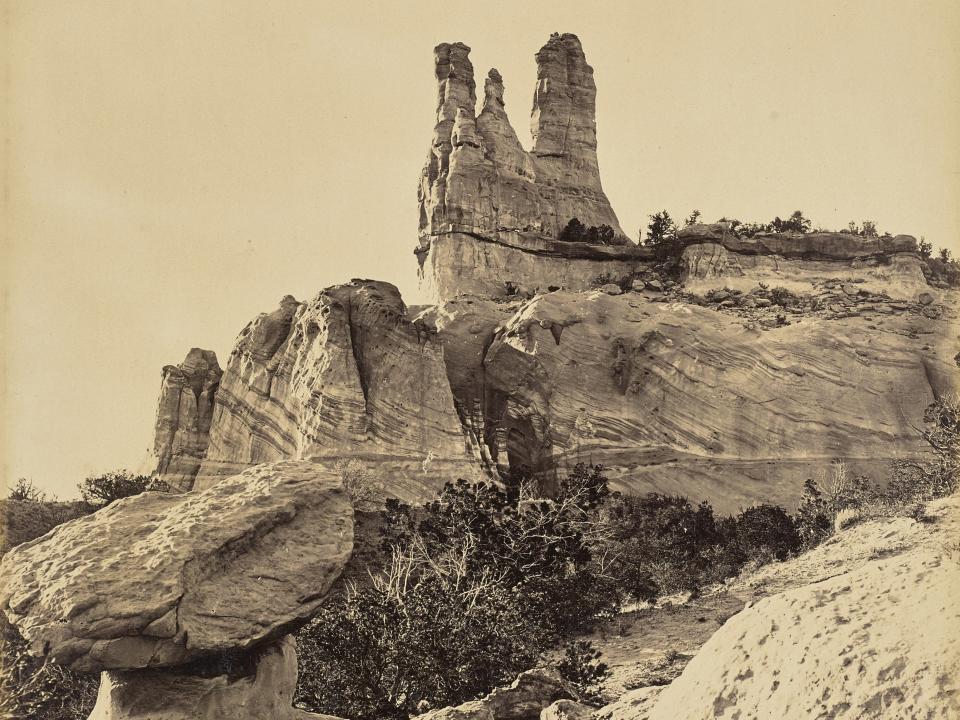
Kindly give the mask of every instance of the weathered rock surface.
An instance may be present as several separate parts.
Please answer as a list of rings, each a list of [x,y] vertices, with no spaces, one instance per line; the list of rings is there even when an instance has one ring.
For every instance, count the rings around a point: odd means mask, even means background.
[[[540,715],[540,720],[591,720],[594,716],[595,712],[595,708],[589,705],[568,699],[563,699],[555,702],[549,706],[543,709]]]
[[[577,291],[593,288],[605,278],[617,282],[649,267],[655,261],[652,248],[633,245],[617,246],[590,245],[582,242],[566,242],[529,233],[500,233],[499,238],[486,238],[476,234],[454,233],[431,236],[429,251],[420,254],[422,285],[429,296],[438,302],[461,295],[500,297],[513,294],[514,289],[528,295],[559,288]]]
[[[386,493],[408,500],[424,499],[451,477],[480,478],[461,429],[446,376],[440,346],[426,328],[411,321],[396,287],[384,282],[357,280],[323,290],[309,302],[301,303],[288,296],[274,312],[259,316],[241,332],[217,391],[206,457],[199,469],[195,488],[204,488],[253,464],[289,459],[354,458],[384,483]]]
[[[950,718],[960,716],[960,606],[955,601],[960,582],[960,567],[947,546],[928,541],[906,551],[896,548],[884,551],[876,547],[863,565],[840,567],[820,566],[821,579],[764,599],[728,620],[704,646],[675,681],[661,693],[649,716],[620,712],[607,715],[615,720],[644,717],[650,720],[717,717],[785,718],[794,717],[866,718]],[[950,523],[953,530],[942,539],[955,538],[960,508],[956,497],[934,503],[934,524]],[[824,548],[825,554],[839,556],[838,549]],[[921,527],[920,532],[929,536],[929,529]]]
[[[206,454],[214,400],[223,373],[214,352],[193,347],[179,366],[164,366],[155,427],[154,451],[156,459],[156,471],[170,485],[177,488],[189,488]]]
[[[867,282],[866,289],[903,299],[913,299],[919,291],[928,287],[923,274],[924,265],[917,253],[916,240],[910,236],[871,238],[845,233],[769,233],[742,239],[733,234],[725,222],[708,225],[692,225],[678,231],[678,240],[685,246],[679,260],[687,289],[702,291],[719,286],[740,287],[745,283],[767,282],[786,286],[793,290],[809,289],[813,283],[828,280],[844,280],[855,276]]]
[[[418,720],[538,720],[542,712],[556,701],[575,697],[575,692],[560,677],[550,671],[535,669],[520,674],[511,686],[504,688],[497,688],[481,699],[464,703],[458,706],[439,709],[419,716]]]
[[[581,461],[604,464],[616,488],[633,492],[659,491],[709,499],[720,512],[734,511],[760,500],[792,505],[805,479],[827,469],[833,457],[844,457],[857,470],[878,479],[886,477],[892,457],[913,457],[921,451],[916,434],[924,409],[938,394],[956,388],[954,353],[956,322],[929,322],[912,314],[890,315],[879,327],[870,318],[857,316],[832,321],[813,317],[763,331],[748,329],[738,317],[688,304],[651,302],[637,294],[572,293],[560,291],[513,303],[477,298],[459,298],[422,315],[438,331],[458,407],[469,417],[468,428],[487,463],[502,468],[523,465],[549,473]],[[929,344],[918,345],[907,338],[920,329],[933,335]]]
[[[506,114],[502,76],[493,68],[485,79],[483,107],[475,116],[476,92],[469,47],[462,43],[442,44],[435,49],[435,72],[438,84],[437,115],[431,149],[420,180],[420,241],[417,250],[421,266],[438,297],[450,297],[460,292],[502,294],[504,279],[525,285],[550,273],[531,276],[518,267],[513,275],[490,281],[500,285],[492,293],[472,283],[466,263],[451,263],[453,257],[489,254],[488,264],[505,268],[533,254],[554,254],[555,275],[567,275],[567,284],[587,272],[590,280],[598,274],[587,250],[552,241],[574,216],[588,226],[609,225],[615,232],[614,244],[627,246],[624,261],[636,260],[628,251],[633,246],[625,236],[601,186],[597,156],[595,111],[596,85],[577,36],[554,34],[536,55],[538,70],[531,119],[533,147],[530,153],[523,148]],[[587,255],[565,274],[563,257]]]
[[[297,681],[297,662],[294,639],[288,636],[253,652],[238,673],[204,677],[189,673],[182,669],[164,669],[103,672],[96,705],[88,720],[309,720],[337,720],[329,716],[309,713],[293,708],[292,703]]]
[[[677,230],[677,238],[682,245],[689,246],[704,243],[716,243],[735,253],[749,255],[778,255],[782,257],[796,257],[810,260],[819,259],[847,260],[905,252],[916,253],[917,249],[916,239],[908,235],[899,235],[892,237],[867,237],[845,232],[815,232],[807,233],[781,232],[759,233],[751,237],[739,237],[731,231],[728,223],[694,224]]]
[[[350,556],[353,543],[353,512],[338,473],[319,465],[300,460],[256,467],[203,491],[179,495],[149,492],[115,502],[96,513],[62,524],[46,535],[10,550],[0,563],[0,606],[38,653],[61,665],[83,671],[171,666],[226,652],[246,651],[262,641],[278,636],[313,614]]]

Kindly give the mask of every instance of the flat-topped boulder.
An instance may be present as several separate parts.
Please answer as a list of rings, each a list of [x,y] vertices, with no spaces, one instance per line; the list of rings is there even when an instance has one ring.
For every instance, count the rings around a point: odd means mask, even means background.
[[[0,606],[36,652],[65,667],[85,671],[173,666],[225,653],[243,653],[263,641],[282,635],[313,615],[350,556],[353,548],[353,511],[338,472],[321,465],[299,460],[255,467],[199,493],[173,494],[149,492],[116,501],[98,512],[60,525],[40,538],[11,549],[0,562]]]

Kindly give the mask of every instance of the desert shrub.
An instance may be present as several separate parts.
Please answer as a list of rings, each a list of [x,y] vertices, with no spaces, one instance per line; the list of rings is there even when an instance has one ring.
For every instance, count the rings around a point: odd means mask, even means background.
[[[795,210],[787,220],[781,220],[779,216],[774,218],[769,224],[770,229],[774,232],[787,232],[806,233],[810,231],[812,223],[808,218],[804,217],[801,210]]]
[[[926,272],[931,280],[944,282],[952,287],[956,287],[960,286],[960,262],[952,258],[947,249],[941,249],[941,254],[937,257],[933,257],[928,254],[925,260],[927,268]],[[932,245],[931,248],[928,253],[932,252]]]
[[[731,527],[733,532],[732,543],[729,539],[727,543],[733,545],[742,554],[743,562],[761,558],[765,560],[770,558],[782,561],[799,549],[801,545],[801,539],[793,520],[783,507],[768,504],[762,504],[743,510],[734,520]]]
[[[384,490],[382,483],[372,476],[363,464],[356,460],[339,460],[335,466],[350,500],[352,506],[356,512],[372,512],[377,510],[382,506]]]
[[[779,305],[785,308],[796,304],[799,297],[788,289],[780,286],[777,286],[770,289],[769,294],[769,298],[774,305]]]
[[[509,477],[502,487],[489,483],[449,482],[436,500],[416,509],[394,500],[384,504],[381,549],[390,558],[382,572],[373,573],[370,582],[327,606],[300,634],[302,671],[297,697],[302,706],[315,711],[358,718],[401,717],[476,697],[530,667],[548,646],[572,633],[589,629],[599,617],[611,615],[620,603],[619,589],[608,572],[602,552],[610,530],[599,511],[609,493],[602,468],[580,465],[559,481],[552,499],[529,499],[525,478]]]
[[[572,218],[560,232],[557,239],[568,242],[584,242],[590,244],[609,245],[614,241],[615,236],[615,232],[611,226],[604,224],[597,226],[586,226],[576,218]]]
[[[432,708],[454,705],[480,695],[531,667],[546,645],[520,605],[520,597],[492,578],[469,580],[431,573],[405,588],[409,569],[401,559],[388,575],[387,584],[368,587],[324,607],[316,618],[298,634],[298,647],[301,671],[295,701],[301,708],[353,718],[405,718]]]
[[[647,234],[644,245],[661,245],[672,241],[676,239],[676,225],[668,212],[665,210],[649,216],[650,221],[647,227]]]
[[[686,498],[653,493],[643,496],[616,496],[609,509],[611,524],[615,529],[612,541],[615,547],[616,567],[614,573],[626,594],[638,600],[648,601],[664,594],[683,591],[698,592],[707,566],[710,548],[717,546],[721,540],[712,508],[707,502],[694,508]]]
[[[41,503],[46,500],[46,493],[34,484],[33,481],[25,478],[19,478],[9,492],[8,499],[15,501]]]
[[[556,668],[561,677],[571,683],[576,689],[581,700],[586,702],[601,703],[604,683],[610,677],[612,673],[608,666],[599,660],[601,653],[588,641],[576,640],[567,643],[564,648],[564,656],[556,663]]]
[[[845,463],[838,459],[833,462],[829,472],[823,473],[816,480],[810,479],[805,480],[803,493],[794,520],[803,545],[808,548],[816,545],[834,532],[836,518],[839,512],[848,508],[857,509],[876,504],[882,497],[879,489],[863,476],[851,477]]]
[[[919,433],[928,446],[928,457],[917,461],[898,460],[893,463],[893,477],[886,494],[892,503],[905,504],[916,502],[924,502],[949,495],[957,491],[960,474],[960,398],[956,394],[940,398],[926,408],[924,415],[924,426]]]
[[[103,507],[118,499],[133,496],[149,490],[165,492],[170,490],[168,485],[158,479],[143,475],[136,475],[125,470],[119,470],[85,478],[78,486],[83,501],[94,507]]]
[[[0,613],[0,717],[16,720],[85,720],[93,709],[99,685],[99,675],[73,672],[52,664],[44,664],[42,660],[29,654],[28,644],[16,629]]]

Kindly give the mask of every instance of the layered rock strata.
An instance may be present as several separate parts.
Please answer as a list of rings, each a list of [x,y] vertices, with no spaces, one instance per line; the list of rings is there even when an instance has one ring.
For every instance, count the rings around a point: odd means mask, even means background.
[[[708,225],[694,225],[679,230],[678,241],[683,246],[680,262],[683,277],[688,288],[694,290],[725,286],[736,288],[762,280],[784,286],[795,291],[809,290],[815,283],[831,280],[848,280],[855,276],[867,282],[864,289],[886,293],[895,298],[912,299],[928,288],[915,238],[906,235],[872,238],[845,233],[763,233],[750,237],[737,237],[725,222]]]
[[[526,286],[544,274],[530,273],[514,265],[531,255],[542,261],[551,256],[561,269],[568,254],[579,259],[557,283],[582,287],[598,273],[590,261],[600,256],[553,241],[574,216],[588,226],[609,225],[615,232],[614,245],[625,246],[621,262],[637,261],[601,186],[596,150],[595,83],[577,36],[553,34],[536,56],[538,70],[531,117],[532,151],[524,150],[506,114],[502,76],[493,68],[485,80],[482,110],[476,115],[476,87],[468,47],[462,43],[442,44],[435,49],[435,74],[438,84],[437,115],[432,144],[419,186],[420,224],[418,255],[423,273],[437,297],[450,297],[458,293],[504,294],[503,280]],[[457,273],[458,266],[466,270],[479,255],[485,255],[492,270],[510,268],[511,272],[499,278],[494,287],[474,285],[469,272]],[[617,256],[616,249],[606,249],[607,259]],[[450,261],[459,255],[468,261],[460,264]]]
[[[163,368],[160,394],[155,425],[154,448],[156,471],[170,485],[177,488],[188,488],[206,455],[215,396],[223,373],[214,352],[193,347],[182,363],[176,366],[168,365]]]
[[[313,615],[350,556],[353,543],[353,510],[338,473],[307,461],[289,461],[254,468],[203,491],[181,495],[150,492],[120,500],[93,514],[62,524],[46,535],[8,551],[0,564],[0,606],[29,642],[33,651],[60,665],[82,671],[167,667],[250,650],[265,640],[278,637]]]
[[[482,298],[459,298],[423,314],[443,345],[453,392],[486,463],[501,470],[522,465],[547,474],[558,473],[578,461],[604,464],[616,488],[636,493],[659,491],[710,500],[719,511],[735,511],[758,500],[793,505],[805,479],[827,471],[834,457],[845,458],[855,470],[880,480],[888,475],[891,458],[917,456],[922,450],[916,439],[924,408],[937,396],[957,387],[949,339],[957,323],[933,320],[910,313],[874,317],[870,312],[836,321],[812,317],[767,330],[751,329],[738,317],[688,304],[651,302],[641,294],[613,296],[597,291],[589,293],[556,292],[509,304]],[[907,339],[922,328],[934,338],[921,344]]]
[[[198,470],[195,488],[202,489],[251,465],[290,458],[311,460],[352,458],[365,465],[387,494],[409,500],[426,499],[450,477],[480,478],[480,471],[467,444],[446,378],[441,348],[427,328],[410,320],[398,291],[388,283],[358,280],[324,290],[304,304],[288,296],[274,312],[259,316],[241,332],[217,391],[206,456]]]

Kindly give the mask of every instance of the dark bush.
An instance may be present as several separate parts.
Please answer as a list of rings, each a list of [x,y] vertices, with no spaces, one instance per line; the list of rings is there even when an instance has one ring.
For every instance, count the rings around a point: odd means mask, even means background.
[[[742,511],[734,520],[734,542],[743,557],[743,562],[771,557],[781,561],[798,551],[801,545],[801,539],[793,520],[782,507],[769,504],[761,504]]]
[[[577,689],[581,701],[597,703],[601,702],[604,683],[613,674],[608,666],[600,661],[601,654],[589,641],[575,640],[567,643],[564,648],[564,656],[557,664],[557,670],[561,677],[571,683]]]
[[[609,489],[601,468],[579,465],[558,483],[553,499],[528,499],[524,489],[533,486],[529,478],[509,476],[504,488],[488,483],[449,482],[436,500],[416,509],[395,501],[387,502],[383,516],[381,549],[390,559],[370,584],[329,606],[300,635],[303,664],[297,700],[310,710],[358,718],[399,717],[471,699],[529,668],[547,647],[571,633],[589,629],[598,618],[611,615],[619,605],[620,590],[599,559],[608,532],[601,510]]]
[[[572,218],[559,234],[557,239],[568,242],[584,242],[589,244],[602,245],[607,245],[612,244],[615,238],[615,232],[611,226],[604,224],[597,226],[586,226],[576,218]]]
[[[100,475],[88,477],[78,485],[83,501],[94,507],[103,507],[118,499],[133,496],[149,490],[167,492],[171,489],[167,484],[157,479],[142,475],[135,475],[125,470],[119,470]]]

